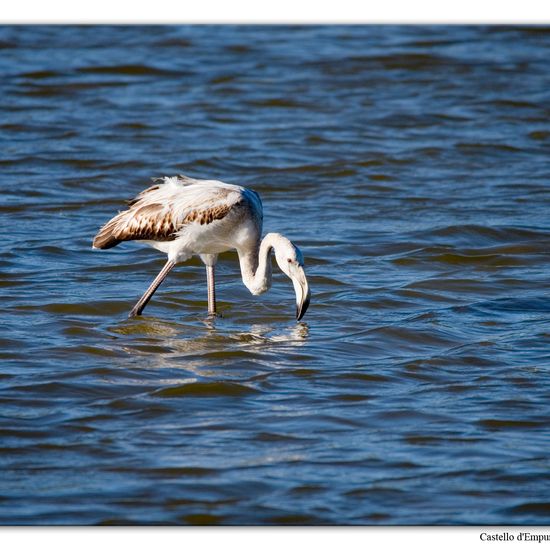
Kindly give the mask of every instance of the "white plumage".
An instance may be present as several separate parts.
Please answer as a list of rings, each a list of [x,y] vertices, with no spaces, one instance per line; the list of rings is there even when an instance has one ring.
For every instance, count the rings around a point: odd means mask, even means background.
[[[103,226],[94,239],[92,247],[106,249],[128,240],[140,240],[168,255],[167,263],[131,312],[130,316],[139,315],[155,291],[173,267],[194,255],[198,255],[206,265],[208,290],[208,312],[215,315],[215,266],[218,254],[231,249],[237,250],[243,281],[252,294],[260,294],[268,290],[271,284],[271,269],[270,254],[273,249],[278,266],[293,282],[296,294],[297,306],[296,315],[298,320],[302,318],[308,308],[310,296],[309,288],[303,267],[304,261],[300,250],[285,237],[276,233],[267,234],[261,241],[263,214],[261,199],[258,194],[250,189],[214,180],[199,180],[183,176],[155,179],[155,185],[144,190],[129,202],[129,208],[118,214]]]

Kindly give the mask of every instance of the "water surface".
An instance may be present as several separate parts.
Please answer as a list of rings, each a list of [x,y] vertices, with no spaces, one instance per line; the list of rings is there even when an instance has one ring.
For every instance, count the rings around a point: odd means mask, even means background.
[[[550,35],[548,28],[379,26],[246,26],[100,27],[0,26],[0,200],[2,313],[0,388],[0,523],[5,524],[204,524],[244,525],[547,524],[549,519],[550,353],[549,251]],[[90,249],[95,231],[154,177],[179,173],[247,185],[262,194],[266,231],[281,231],[302,247],[312,290],[312,305],[301,323],[295,323],[292,284],[277,271],[271,292],[257,299],[241,283],[236,253],[222,254],[218,268],[219,318],[207,319],[205,270],[197,259],[175,269],[137,321],[125,316],[164,263],[162,254],[133,242],[105,252]]]

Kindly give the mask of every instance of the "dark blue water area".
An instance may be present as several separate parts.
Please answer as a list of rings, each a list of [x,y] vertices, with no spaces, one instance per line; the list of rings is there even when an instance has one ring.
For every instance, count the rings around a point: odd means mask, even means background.
[[[452,525],[475,524],[544,525],[549,521],[550,423],[550,163],[550,31],[547,27],[319,25],[47,26],[0,26],[0,286],[3,305],[0,338],[0,524],[6,525]],[[262,196],[265,230],[283,233],[301,248],[312,295],[307,315],[296,323],[293,286],[275,265],[272,290],[253,297],[242,284],[236,252],[222,253],[217,268],[218,318],[208,318],[205,269],[197,257],[174,268],[140,318],[127,320],[128,312],[164,264],[164,255],[135,241],[101,252],[90,247],[97,230],[155,177],[181,174],[249,186]]]

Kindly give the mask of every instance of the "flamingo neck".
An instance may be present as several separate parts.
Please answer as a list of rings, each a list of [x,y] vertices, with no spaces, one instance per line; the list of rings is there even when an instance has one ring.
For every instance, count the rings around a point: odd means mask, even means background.
[[[259,246],[251,250],[239,251],[239,257],[242,279],[245,285],[253,295],[258,295],[263,293],[270,289],[272,279],[271,252],[276,246],[279,235],[275,233],[269,233],[264,237]]]

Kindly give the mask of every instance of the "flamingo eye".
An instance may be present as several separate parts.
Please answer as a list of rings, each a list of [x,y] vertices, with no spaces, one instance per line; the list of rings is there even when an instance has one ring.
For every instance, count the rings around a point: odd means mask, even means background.
[[[293,259],[289,258],[287,259],[288,263],[291,263],[293,261],[291,260]]]

